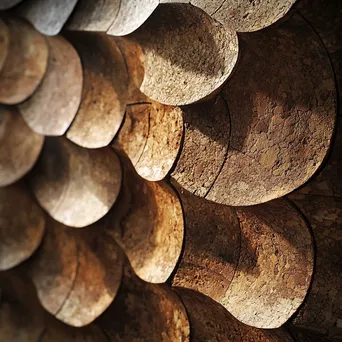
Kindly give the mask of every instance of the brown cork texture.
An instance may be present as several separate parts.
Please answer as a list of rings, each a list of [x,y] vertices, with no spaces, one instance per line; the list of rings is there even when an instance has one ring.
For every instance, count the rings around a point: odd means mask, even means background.
[[[0,74],[6,59],[8,53],[10,41],[10,33],[8,28],[4,21],[1,18],[0,21]]]
[[[26,124],[17,111],[15,107],[7,107],[0,105],[0,187],[7,186],[17,181],[29,172],[36,162],[42,149],[44,141],[44,137],[32,131]]]
[[[57,35],[61,30],[74,8],[78,0],[57,0],[59,1],[51,0],[26,0],[16,9],[16,13],[30,22],[35,28],[37,30],[45,35],[52,36]]]
[[[243,36],[243,52],[238,68],[223,90],[224,96],[228,104],[231,121],[231,134],[229,150],[226,163],[206,198],[217,202],[232,205],[252,205],[268,201],[282,196],[296,189],[312,177],[322,163],[331,144],[336,114],[336,99],[334,79],[330,63],[325,51],[315,33],[305,21],[298,16],[293,16],[291,20],[279,27],[268,28],[261,32]]]
[[[84,80],[81,104],[75,119],[72,124],[67,133],[67,138],[80,146],[87,148],[98,148],[106,146],[110,143],[120,128],[125,113],[127,97],[128,77],[127,71],[124,59],[119,49],[113,40],[105,34],[99,33],[83,33],[78,33],[68,34],[67,37],[74,45],[81,57],[84,75]]]
[[[238,40],[235,32],[223,27],[203,11],[193,6],[186,4],[161,4],[146,23],[133,34],[144,53],[144,63],[145,73],[143,82],[141,86],[141,91],[153,100],[169,105],[184,105],[196,102],[211,94],[225,82],[230,75],[236,63],[238,55]]]
[[[45,229],[45,218],[44,213],[37,204],[34,199],[21,184],[18,184],[3,188],[0,188],[0,271],[7,270],[16,266],[30,257],[38,247],[42,239]]]
[[[276,200],[265,204],[244,208],[237,208],[237,214],[240,222],[241,234],[241,254],[235,274],[226,294],[226,301],[222,303],[232,315],[245,324],[259,328],[272,329],[280,327],[294,314],[305,298],[309,287],[313,271],[314,255],[312,237],[307,225],[298,210],[285,200]]]
[[[209,191],[217,177],[225,160],[228,150],[230,134],[230,120],[227,106],[222,97],[219,97],[206,103],[196,104],[182,108],[184,125],[184,139],[181,151],[174,170],[170,176],[185,189],[198,196],[204,197]]]
[[[143,179],[138,176],[130,163],[124,160],[124,176],[121,196],[111,211],[107,229],[108,233],[112,235],[125,252],[135,273],[143,280],[154,283],[162,283],[166,281],[173,271],[176,265],[182,249],[184,230],[183,214],[180,202],[174,190],[168,184],[161,182],[149,182]]]
[[[10,32],[8,53],[0,74],[0,103],[9,104],[16,104],[21,102],[28,98],[36,89],[42,80],[46,71],[48,62],[48,56],[49,52],[47,43],[44,37],[37,32],[27,23],[18,19],[6,18],[6,23]]]
[[[226,206],[217,204],[196,196],[177,186],[177,190],[179,194],[183,208],[185,224],[185,238],[183,251],[181,260],[172,280],[172,285],[188,288],[198,291],[207,295],[216,301],[223,302],[227,300],[225,296],[234,275],[239,260],[240,250],[240,228],[237,216],[233,208]]]
[[[290,197],[307,218],[313,231],[316,247],[316,261],[312,284],[306,300],[294,319],[294,324],[297,326],[308,328],[325,335],[335,341],[342,339],[342,279],[341,275],[342,259],[342,233],[341,229],[342,219],[342,199],[323,196],[307,196],[293,193]]]
[[[137,341],[164,342],[174,341],[177,342],[186,342],[190,341],[190,329],[186,311],[182,303],[174,291],[165,285],[161,285],[146,283],[134,276],[133,271],[126,269],[122,286],[114,302],[104,315],[99,319],[99,324],[107,334],[110,342]]]
[[[47,138],[40,158],[34,170],[30,175],[30,186],[41,206],[56,220],[66,225],[77,228],[85,227],[97,221],[107,213],[113,205],[116,200],[120,190],[121,184],[121,168],[119,159],[113,150],[109,147],[100,149],[92,150],[84,149],[70,142],[64,138]]]
[[[59,136],[64,134],[72,122],[78,110],[81,99],[83,83],[83,75],[81,61],[76,51],[70,43],[60,36],[46,38],[49,48],[49,60],[47,70],[44,79],[33,95],[19,106],[20,113],[29,126],[36,132],[43,135],[55,136]]]

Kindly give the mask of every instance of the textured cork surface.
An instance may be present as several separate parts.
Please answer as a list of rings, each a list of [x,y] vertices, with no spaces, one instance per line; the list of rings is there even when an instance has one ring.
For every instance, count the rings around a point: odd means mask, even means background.
[[[4,188],[0,188],[0,269],[1,271],[13,268],[30,257],[38,247],[42,239],[45,229],[45,217],[43,212],[34,199],[21,184],[17,184]]]
[[[217,177],[225,160],[228,151],[230,132],[230,122],[228,108],[222,97],[218,97],[210,102],[183,107],[184,137],[181,151],[174,170],[170,176],[185,189],[199,196],[204,197],[210,189]]]
[[[0,106],[0,187],[6,186],[17,181],[30,171],[36,162],[42,149],[44,141],[44,137],[39,135],[31,130],[19,114],[15,107],[10,107]]]
[[[298,16],[294,16],[291,20],[279,27],[268,28],[259,33],[255,33],[243,36],[243,53],[237,69],[224,88],[223,93],[228,105],[231,121],[231,137],[227,159],[207,198],[217,202],[232,205],[253,205],[283,196],[305,183],[317,170],[323,161],[331,144],[336,114],[336,99],[334,79],[330,63],[325,51],[318,38],[307,23]]]
[[[19,106],[20,113],[29,126],[38,133],[44,135],[58,136],[64,134],[73,120],[77,112],[81,99],[83,83],[83,75],[81,61],[76,51],[70,43],[60,36],[46,38],[49,48],[49,61],[45,76],[43,80],[33,95]]]
[[[18,19],[6,18],[6,23],[10,32],[8,53],[0,74],[1,81],[0,88],[0,103],[11,104],[16,104],[25,100],[34,92],[42,80],[46,71],[48,60],[48,46],[45,38],[37,32],[27,23]]]
[[[164,104],[173,105],[183,105],[192,103],[202,99],[212,93],[224,83],[232,72],[238,57],[238,40],[235,31],[225,28],[200,9],[187,4],[161,4],[146,23],[134,34],[144,53],[144,61],[145,73],[143,82],[141,86],[141,91],[152,99]]]
[[[1,18],[0,20],[0,74],[1,76],[1,71],[3,67],[5,61],[8,54],[9,47],[10,33],[8,28],[4,21]]]
[[[308,291],[313,271],[313,262],[314,255],[312,238],[307,225],[297,209],[285,200],[277,200],[261,205],[237,209],[237,214],[240,222],[241,232],[241,252],[239,262],[232,281],[226,295],[226,300],[221,302],[233,316],[242,322],[251,326],[268,329],[277,328],[284,324],[296,311],[303,301]]]
[[[67,138],[80,146],[88,148],[98,148],[106,146],[110,143],[118,131],[122,123],[125,111],[127,98],[128,76],[124,59],[119,49],[113,40],[105,34],[97,33],[74,33],[67,35],[68,39],[74,44],[81,58],[84,75],[84,80],[81,104],[75,119],[67,133]]]
[[[87,226],[95,222],[107,214],[118,196],[121,184],[121,168],[119,160],[114,151],[110,147],[93,150],[84,149],[70,142],[64,138],[47,138],[40,158],[34,171],[30,175],[30,185],[41,206],[56,220],[66,225],[78,228]]]

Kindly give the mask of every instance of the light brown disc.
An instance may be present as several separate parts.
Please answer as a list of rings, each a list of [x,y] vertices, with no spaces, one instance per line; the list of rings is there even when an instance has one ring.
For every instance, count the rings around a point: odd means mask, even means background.
[[[7,26],[4,21],[0,19],[0,73],[7,57],[10,43],[10,35],[9,30]]]
[[[99,324],[105,331],[111,342],[135,341],[147,341],[151,342],[170,341],[180,341],[185,342],[190,340],[190,330],[189,323],[186,311],[182,303],[174,291],[165,285],[159,285],[146,283],[134,276],[132,271],[126,271],[122,286],[114,302],[104,315],[99,319]]]
[[[42,239],[45,228],[45,220],[44,213],[22,185],[17,184],[4,188],[0,188],[0,241],[1,245],[0,252],[0,271],[6,270],[16,266],[30,257],[38,247]]]
[[[144,53],[144,60],[145,76],[140,90],[152,99],[164,104],[173,105],[185,105],[201,100],[212,93],[224,83],[230,75],[236,63],[238,55],[238,41],[236,32],[223,27],[203,11],[188,4],[164,4],[159,6],[148,21],[134,34]]]
[[[123,187],[121,198],[112,209],[108,227],[108,231],[116,240],[125,252],[136,274],[143,280],[154,283],[162,283],[166,281],[173,271],[176,265],[182,249],[184,230],[183,214],[180,202],[174,190],[165,183],[159,182],[149,182],[139,177],[135,172],[132,166],[125,161]]]
[[[342,326],[341,322],[342,312],[342,277],[341,273],[342,265],[342,233],[341,229],[342,221],[342,199],[323,196],[306,196],[298,194],[293,194],[290,197],[303,213],[306,217],[313,231],[316,249],[316,261],[312,285],[305,302],[296,315],[294,321],[295,325],[307,328],[326,335],[333,340],[338,336],[342,336]]]
[[[104,216],[110,209],[118,196],[121,184],[121,169],[120,162],[114,151],[110,148],[105,148],[93,150],[84,149],[70,142],[64,138],[47,138],[40,158],[34,171],[30,177],[30,185],[41,206],[56,220],[66,225],[79,228],[92,224]]]
[[[137,173],[142,177],[150,181],[158,181],[163,179],[168,175],[176,160],[181,145],[183,134],[183,118],[181,108],[163,105],[155,101],[150,105],[149,126],[149,132],[145,146],[139,160],[135,166]]]
[[[251,205],[265,202],[282,196],[294,190],[306,182],[317,170],[322,163],[331,144],[336,115],[335,87],[333,75],[328,57],[317,36],[308,24],[298,16],[294,16],[290,21],[278,28],[272,27],[261,32],[244,36],[244,50],[238,68],[225,87],[223,92],[228,104],[231,121],[231,135],[228,156],[221,172],[207,196],[209,200],[230,205]]]
[[[47,38],[50,53],[48,67],[44,79],[33,96],[21,104],[19,106],[20,113],[31,128],[38,133],[45,135],[59,136],[64,134],[73,120],[77,112],[81,100],[83,81],[83,75],[81,62],[76,51],[70,43],[60,36]]]
[[[57,0],[59,1],[51,0],[25,0],[19,7],[16,11],[16,13],[27,20],[40,32],[46,35],[50,36],[57,35],[61,30],[74,8],[78,0]]]
[[[1,0],[0,5],[0,10],[5,10],[15,6],[21,2],[22,1],[24,0]]]
[[[230,120],[227,106],[222,97],[218,97],[211,101],[182,108],[183,112],[184,130],[184,138],[180,155],[174,170],[171,175],[174,180],[187,190],[198,196],[204,197],[210,189],[217,177],[225,160],[228,149],[230,133]]]
[[[107,32],[109,35],[118,36],[122,36],[127,35],[131,33],[140,27],[150,16],[157,7],[159,3],[159,0],[142,0],[138,1],[132,0],[121,0],[119,10],[114,21],[109,28]]]
[[[119,11],[122,0],[104,0],[100,1],[86,0],[78,0],[74,10],[69,19],[65,27],[70,30],[83,31],[98,31],[103,32],[107,31],[115,19]]]
[[[32,131],[26,124],[17,111],[15,107],[7,107],[0,105],[0,187],[7,186],[17,181],[29,172],[37,160],[42,149],[44,141],[44,137]]]
[[[81,105],[75,119],[67,133],[67,138],[80,146],[88,148],[98,148],[106,146],[110,143],[120,128],[125,112],[127,99],[128,75],[124,59],[119,48],[115,44],[114,40],[103,33],[74,33],[67,36],[69,40],[73,43],[81,57],[84,74],[84,81]]]
[[[6,23],[9,29],[10,34],[9,41],[9,46],[7,56],[0,73],[0,103],[9,104],[16,104],[21,102],[28,98],[36,89],[42,80],[46,71],[48,62],[48,46],[45,38],[37,32],[27,23],[19,19],[7,18]]]
[[[312,238],[307,225],[299,212],[285,200],[276,200],[262,205],[237,209],[241,232],[241,250],[239,262],[232,281],[225,296],[226,300],[221,302],[232,315],[245,324],[259,328],[272,329],[280,327],[294,314],[305,298],[310,284],[313,270],[314,255]]]
[[[211,202],[196,196],[177,186],[183,208],[185,224],[185,243],[180,263],[172,279],[172,285],[196,290],[207,295],[218,302],[224,302],[226,293],[232,280],[236,268],[239,260],[240,248],[240,228],[237,216],[233,208]]]

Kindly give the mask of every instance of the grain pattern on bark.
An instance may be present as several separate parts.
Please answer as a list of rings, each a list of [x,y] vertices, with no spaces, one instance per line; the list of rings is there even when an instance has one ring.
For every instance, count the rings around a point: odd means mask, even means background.
[[[27,189],[20,184],[16,184],[4,188],[0,188],[0,240],[1,244],[0,251],[0,270],[3,271],[14,267],[26,260],[33,254],[38,247],[42,239],[45,229],[45,217],[43,212],[34,199],[28,192]]]
[[[106,146],[110,143],[118,131],[122,123],[126,107],[127,98],[128,76],[124,59],[119,49],[113,40],[105,34],[99,33],[71,33],[66,35],[76,48],[81,58],[84,75],[84,80],[81,104],[74,121],[73,122],[67,133],[67,138],[80,146],[88,148],[98,148]]]
[[[211,200],[230,205],[252,205],[268,201],[282,196],[296,189],[312,177],[324,160],[330,146],[336,118],[335,84],[329,60],[317,36],[308,24],[298,16],[295,16],[283,26],[269,28],[262,31],[244,36],[244,53],[236,71],[225,87],[223,92],[228,104],[231,121],[231,137],[227,159],[219,176],[207,197]]]
[[[83,75],[81,61],[76,51],[70,43],[60,36],[46,38],[49,48],[49,61],[45,76],[35,93],[28,99],[19,105],[19,109],[22,116],[29,126],[36,132],[43,135],[59,136],[64,134],[73,120],[80,105],[83,83]]]
[[[30,185],[39,203],[55,220],[72,227],[80,228],[94,223],[107,214],[118,196],[121,184],[121,168],[119,160],[114,151],[110,147],[93,150],[84,149],[70,142],[64,138],[47,138],[40,158],[34,171],[30,175]]]
[[[228,109],[222,97],[218,97],[211,101],[182,108],[184,125],[184,138],[181,152],[174,170],[170,176],[185,189],[199,196],[204,197],[210,189],[219,173],[225,160],[229,144],[230,130],[230,122]]]
[[[224,83],[230,75],[236,63],[238,55],[238,40],[235,31],[225,28],[200,9],[187,4],[163,4],[153,13],[151,17],[134,35],[144,53],[144,62],[145,74],[140,90],[152,99],[161,103],[171,105],[185,105],[201,100],[212,93]]]
[[[223,302],[227,300],[225,296],[232,280],[239,260],[240,248],[240,228],[237,216],[233,208],[211,202],[199,197],[195,196],[178,186],[177,190],[180,197],[183,208],[185,225],[185,239],[182,257],[179,265],[172,280],[172,285],[188,288],[198,291],[207,295],[216,301]]]
[[[0,74],[7,56],[8,54],[10,39],[10,33],[8,28],[4,21],[1,18],[0,21]]]
[[[298,211],[285,200],[277,200],[261,205],[237,209],[241,230],[241,252],[239,262],[232,281],[226,295],[226,301],[222,303],[232,315],[244,323],[259,328],[272,329],[280,327],[294,314],[305,298],[309,287],[313,271],[313,261],[314,255],[312,238],[307,225]]]
[[[48,46],[45,38],[37,32],[27,23],[21,20],[12,18],[6,18],[6,23],[9,30],[9,44],[7,56],[4,62],[0,75],[0,103],[11,104],[16,104],[21,102],[28,98],[36,89],[42,80],[46,71],[48,60]]]
[[[0,105],[0,187],[9,185],[17,181],[29,172],[36,162],[42,149],[44,141],[44,137],[32,131],[26,124],[17,111],[15,107],[7,107]]]

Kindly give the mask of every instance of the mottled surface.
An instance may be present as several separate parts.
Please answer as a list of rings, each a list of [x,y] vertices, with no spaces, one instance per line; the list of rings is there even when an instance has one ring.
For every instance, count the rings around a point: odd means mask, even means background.
[[[0,86],[0,103],[11,104],[16,104],[21,102],[28,98],[36,89],[42,80],[46,71],[48,63],[48,46],[45,38],[37,32],[27,23],[18,19],[6,18],[6,23],[10,32],[8,52],[0,74],[1,81]]]
[[[238,55],[238,40],[235,32],[223,27],[203,11],[193,6],[186,4],[179,5],[175,4],[164,4],[159,6],[148,21],[135,33],[135,37],[142,48],[144,55],[145,76],[140,90],[153,100],[170,105],[183,105],[195,102],[211,94],[225,82],[234,68]]]
[[[10,35],[8,27],[2,19],[0,19],[0,74],[5,61],[8,54],[9,47],[9,43]]]
[[[73,43],[81,57],[84,75],[84,80],[81,104],[75,119],[67,133],[67,138],[80,146],[88,148],[98,148],[106,146],[110,143],[118,131],[122,123],[125,111],[127,98],[128,75],[124,59],[119,49],[113,40],[105,34],[97,33],[74,33],[67,35],[68,39]]]
[[[282,196],[294,190],[306,182],[317,170],[323,161],[331,144],[336,114],[336,102],[334,78],[329,60],[318,38],[305,21],[297,16],[280,27],[272,27],[261,32],[243,36],[243,53],[238,68],[223,90],[224,96],[228,104],[231,121],[231,136],[227,160],[221,172],[206,198],[217,202],[232,205],[250,205],[265,202]]]
[[[48,37],[47,40],[49,48],[49,60],[47,70],[44,79],[33,95],[19,106],[20,113],[29,126],[39,134],[55,136],[63,135],[69,127],[73,120],[78,110],[81,99],[83,83],[83,75],[81,61],[76,51],[70,43],[66,41],[62,36]]]

